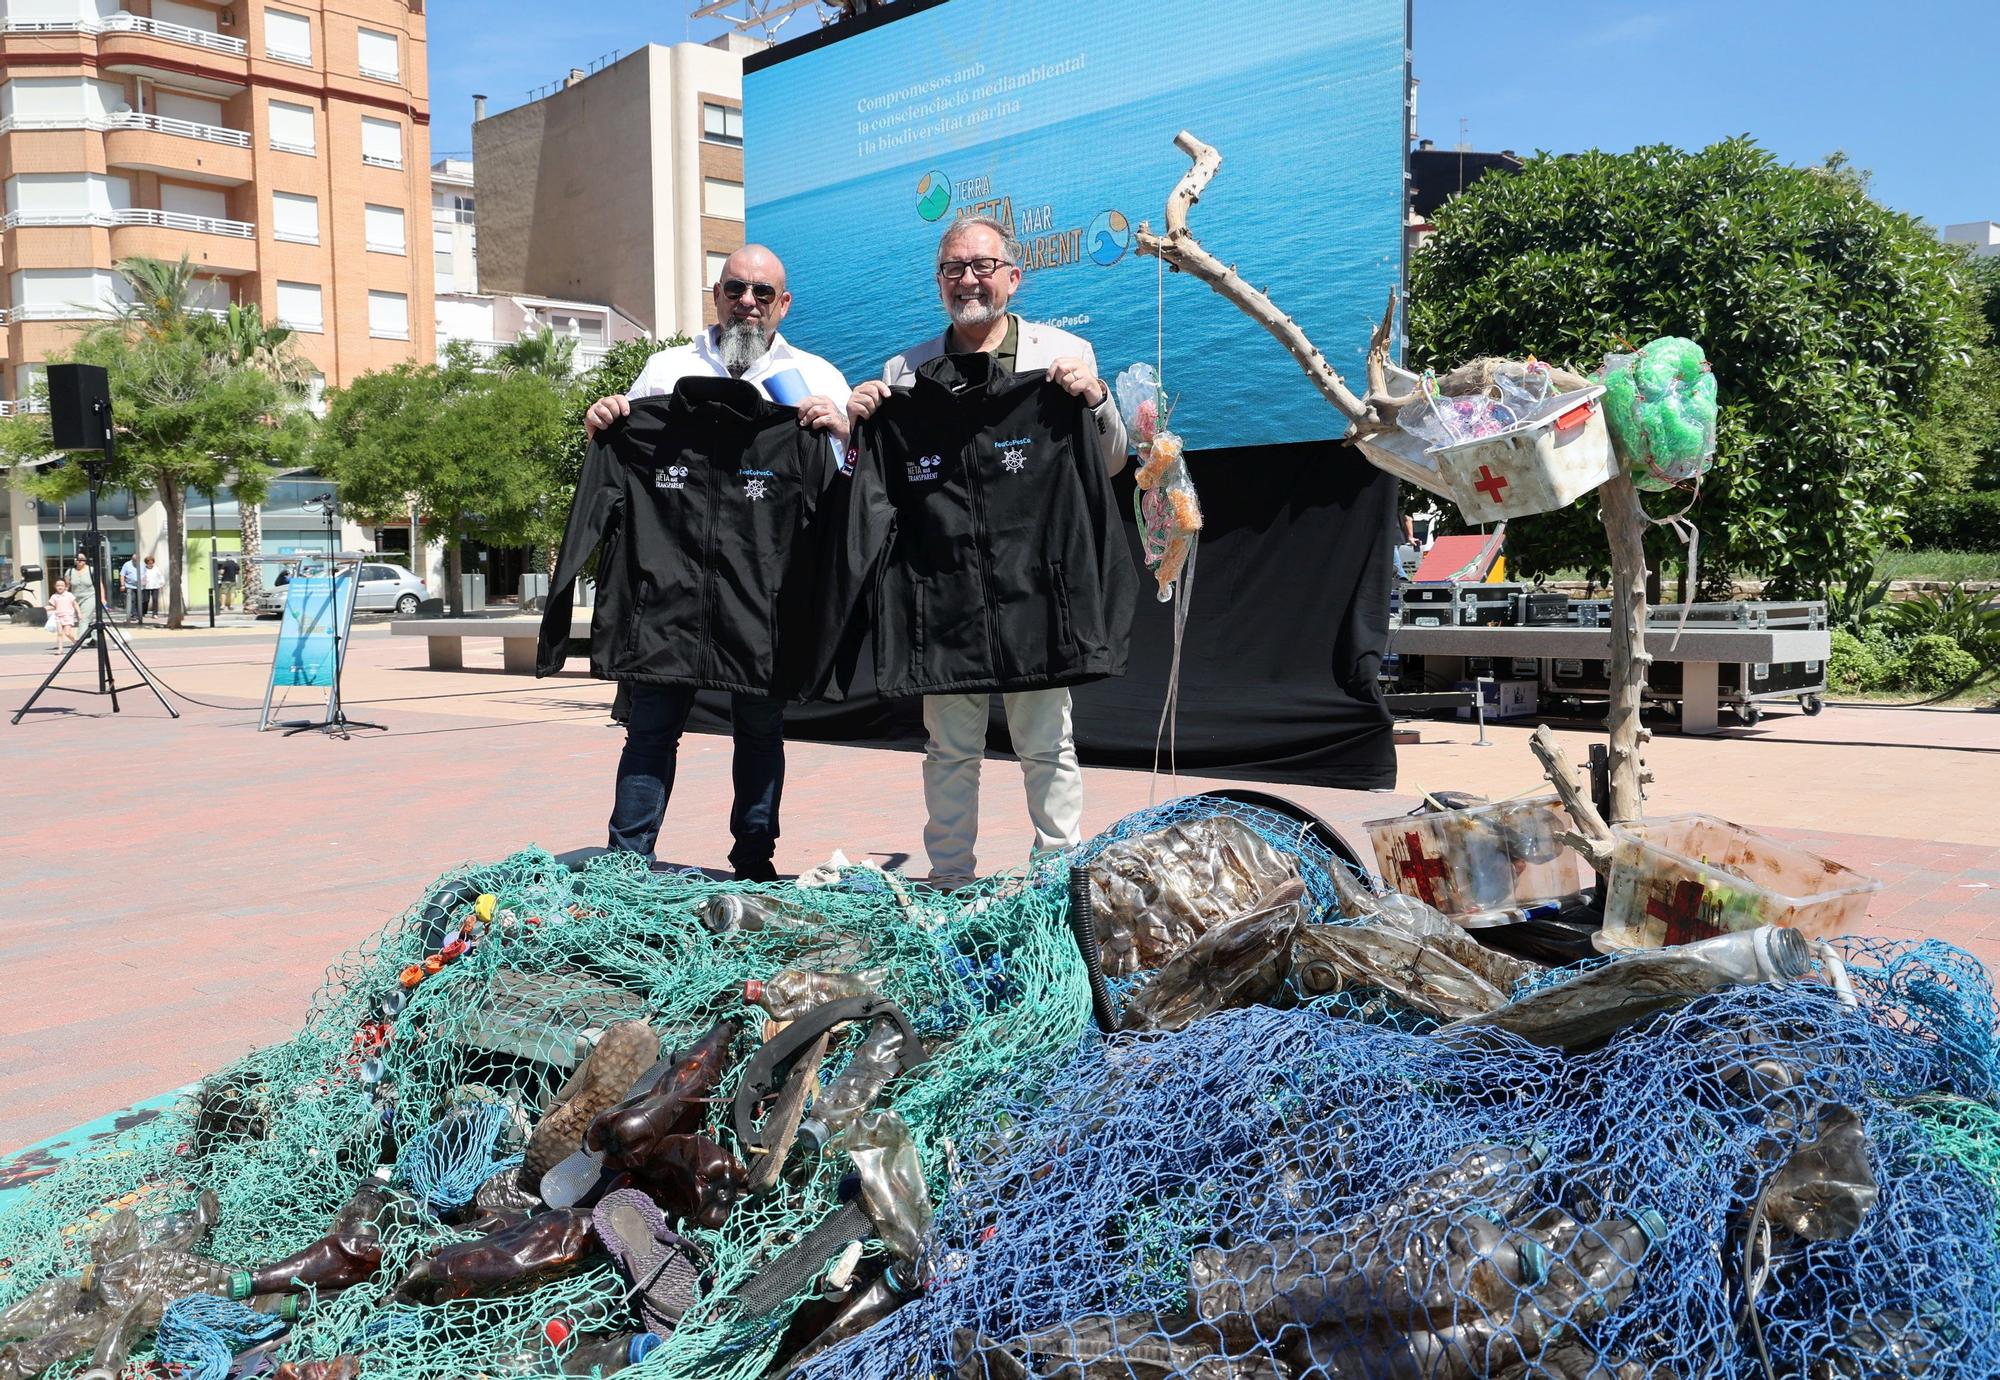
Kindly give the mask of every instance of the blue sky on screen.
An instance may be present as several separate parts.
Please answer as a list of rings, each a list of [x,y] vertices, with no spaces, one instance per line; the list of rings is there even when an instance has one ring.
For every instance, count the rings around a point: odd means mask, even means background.
[[[1873,174],[1878,199],[1939,224],[2000,218],[2000,103],[1992,96],[1994,54],[2000,51],[2000,4],[1993,0],[1926,0],[1898,7],[1879,0],[1603,0],[1568,11],[1479,0],[1415,0],[1415,69],[1420,81],[1419,132],[1450,148],[1464,135],[1477,149],[1621,150],[1656,141],[1695,147],[1735,133],[1750,133],[1786,162],[1815,162],[1836,149]],[[471,93],[485,92],[494,111],[522,104],[531,90],[615,50],[710,37],[721,30],[716,21],[691,21],[682,0],[598,0],[555,7],[537,0],[445,0],[430,7],[433,144],[440,152],[470,149]],[[1257,5],[1233,0],[1215,10],[1236,24]]]

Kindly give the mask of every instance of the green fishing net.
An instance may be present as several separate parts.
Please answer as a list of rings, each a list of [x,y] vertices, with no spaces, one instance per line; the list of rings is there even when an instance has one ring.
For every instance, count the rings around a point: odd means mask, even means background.
[[[532,1120],[551,1103],[598,1031],[622,1019],[648,1019],[668,1049],[693,1043],[723,1016],[743,1021],[733,1063],[707,1113],[707,1133],[735,1150],[728,1101],[761,1037],[766,1013],[745,1003],[742,983],[788,968],[880,972],[879,990],[904,1009],[932,1053],[884,1097],[911,1128],[934,1200],[942,1200],[960,1156],[975,1156],[1017,1104],[1061,1066],[1090,1020],[1086,974],[1067,926],[1066,875],[1055,866],[942,897],[868,869],[849,869],[834,887],[746,886],[691,873],[652,874],[629,854],[596,858],[574,873],[546,853],[531,851],[447,877],[434,893],[455,903],[415,907],[334,966],[295,1039],[255,1052],[206,1082],[199,1097],[58,1168],[0,1222],[0,1309],[85,1262],[92,1226],[121,1204],[144,1216],[188,1207],[203,1188],[218,1194],[222,1214],[201,1253],[239,1267],[279,1258],[318,1238],[361,1183],[393,1171],[399,1149],[445,1117],[482,1102],[504,1110],[508,1123],[494,1154],[517,1152]],[[389,1297],[411,1265],[464,1234],[427,1216],[387,1230],[383,1265],[374,1280],[308,1305],[279,1355],[301,1359],[360,1353],[365,1376],[407,1380],[555,1370],[540,1329],[558,1316],[581,1332],[635,1327],[626,1280],[607,1262],[510,1296],[416,1305]],[[802,1180],[798,1168],[774,1192],[740,1201],[720,1229],[687,1228],[708,1276],[696,1306],[644,1370],[748,1380],[770,1364],[793,1306],[748,1319],[729,1306],[740,1288],[838,1207],[848,1157],[829,1151]],[[401,988],[400,975],[444,945],[482,891],[497,901],[477,943],[414,987],[386,1033],[380,1002]],[[702,921],[732,894],[775,900],[781,915],[763,929],[717,933]],[[830,1076],[861,1037],[851,1030],[826,1059]]]

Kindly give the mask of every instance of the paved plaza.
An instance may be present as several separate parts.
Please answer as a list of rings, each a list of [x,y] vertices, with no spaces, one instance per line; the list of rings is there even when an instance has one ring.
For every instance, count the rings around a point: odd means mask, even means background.
[[[0,1153],[185,1083],[295,1029],[329,964],[416,900],[440,872],[535,844],[556,851],[602,842],[621,731],[607,719],[613,689],[577,669],[548,682],[504,672],[498,643],[469,643],[462,672],[424,670],[424,643],[376,624],[356,630],[346,681],[350,713],[389,726],[347,741],[254,731],[276,624],[136,634],[140,655],[174,689],[224,708],[181,703],[177,723],[141,688],[115,717],[97,696],[53,693],[17,727],[0,720],[0,769],[9,817],[0,829]],[[2000,767],[2000,712],[1834,705],[1816,719],[1785,711],[1707,740],[1662,733],[1649,752],[1658,778],[1651,813],[1700,810],[1773,831],[1883,880],[1869,923],[1883,935],[1940,937],[2000,964],[2000,854],[1992,812]],[[924,873],[919,757],[913,752],[801,743],[792,745],[778,867],[794,873],[838,850]],[[1391,795],[1278,786],[1366,847],[1357,822],[1410,809],[1422,790],[1465,789],[1498,798],[1539,788],[1525,726],[1489,727],[1490,747],[1475,746],[1472,725],[1424,723],[1422,744],[1400,749],[1401,789]],[[690,734],[661,852],[676,862],[719,865],[727,851],[728,739]],[[983,781],[982,865],[996,870],[1024,860],[1029,840],[1016,766],[990,761]],[[1091,769],[1085,826],[1099,829],[1131,809],[1214,783]],[[39,631],[0,627],[0,707],[10,716],[53,662]],[[1579,761],[1592,735],[1580,728],[1559,734]],[[66,683],[92,683],[80,657]]]

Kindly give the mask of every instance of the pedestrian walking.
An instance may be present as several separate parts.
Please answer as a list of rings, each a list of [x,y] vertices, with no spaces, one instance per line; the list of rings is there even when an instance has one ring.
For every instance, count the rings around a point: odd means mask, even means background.
[[[60,654],[66,644],[76,641],[79,621],[79,605],[66,580],[57,578],[47,604],[48,618],[46,628],[54,634],[53,653]]]
[[[159,611],[160,593],[164,585],[165,573],[154,556],[147,556],[144,561],[144,568],[142,579],[144,598],[144,612],[157,615]]]
[[[75,597],[79,611],[79,627],[90,624],[94,619],[97,600],[102,594],[93,568],[82,550],[74,554],[71,568],[66,575],[71,594]]]
[[[127,624],[136,624],[142,621],[142,570],[136,554],[127,558],[119,570],[119,587],[126,606]]]
[[[240,565],[232,555],[224,555],[217,566],[218,588],[220,608],[232,610],[238,606]]]

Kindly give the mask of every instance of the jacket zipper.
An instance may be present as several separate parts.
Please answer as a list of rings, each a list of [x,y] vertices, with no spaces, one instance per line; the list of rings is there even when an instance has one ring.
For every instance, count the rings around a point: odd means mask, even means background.
[[[713,651],[710,639],[715,512],[719,499],[718,489],[720,485],[715,476],[715,445],[713,441],[707,449],[711,482],[704,485],[706,504],[704,519],[704,536],[702,544],[701,633],[698,645],[703,659],[699,674],[705,677],[713,673]]]
[[[976,538],[986,532],[987,525],[983,499],[983,483],[977,459],[977,434],[965,452],[968,477],[968,488],[974,512],[975,526],[974,556],[981,592],[986,624],[985,630],[989,656],[989,673],[997,676],[1002,673],[999,650],[995,637],[997,618],[985,554],[987,543]]]

